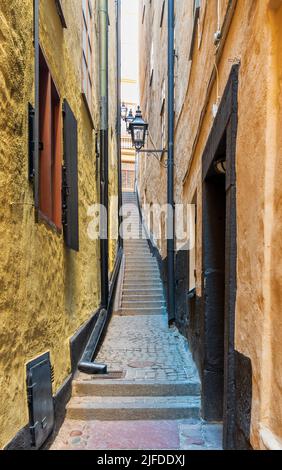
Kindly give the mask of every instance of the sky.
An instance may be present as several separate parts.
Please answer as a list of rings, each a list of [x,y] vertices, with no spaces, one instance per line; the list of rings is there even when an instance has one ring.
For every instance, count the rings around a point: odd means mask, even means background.
[[[138,57],[139,41],[139,26],[138,17],[140,0],[122,0],[122,36],[121,40],[122,44],[122,100],[127,103],[138,104],[139,102],[139,61]]]

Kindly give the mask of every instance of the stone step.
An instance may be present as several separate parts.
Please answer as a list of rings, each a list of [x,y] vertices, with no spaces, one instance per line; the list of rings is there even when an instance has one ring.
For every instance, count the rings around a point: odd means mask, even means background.
[[[141,307],[131,308],[126,308],[122,307],[120,313],[121,316],[134,316],[138,315],[143,316],[150,315],[148,316],[159,315],[164,315],[166,309],[165,307],[157,308],[148,308],[144,307],[140,308]]]
[[[135,301],[139,302],[143,300],[146,302],[149,301],[164,301],[164,296],[162,292],[158,293],[160,294],[149,294],[145,293],[141,295],[135,294],[134,293],[127,295],[129,294],[123,294],[122,299],[123,302],[130,302]]]
[[[123,295],[125,296],[129,296],[134,295],[139,297],[148,296],[154,296],[163,295],[163,290],[162,288],[152,289],[134,289],[126,288],[128,289],[123,289]]]
[[[165,307],[165,303],[164,300],[159,300],[153,301],[151,300],[147,301],[141,300],[143,301],[139,301],[131,300],[133,301],[123,300],[122,303],[122,309],[131,309],[142,308],[153,309],[158,308]]]
[[[200,401],[199,397],[184,396],[156,397],[106,397],[89,396],[85,397],[76,397],[72,398],[67,407],[67,419],[86,421],[93,420],[108,420],[115,421],[138,420],[167,420],[196,419],[200,419]]]
[[[147,261],[141,262],[143,261],[137,261],[134,263],[125,263],[125,269],[129,271],[139,272],[144,270],[149,271],[158,271],[159,267],[158,266],[156,263],[151,263]]]
[[[142,283],[144,282],[137,282],[134,284],[124,284],[124,289],[127,290],[132,289],[132,288],[136,290],[134,291],[138,291],[142,290],[144,293],[144,291],[148,291],[149,292],[152,286],[153,285],[149,285]],[[162,286],[160,282],[154,284],[153,287],[158,289],[162,289]]]
[[[150,254],[147,255],[133,258],[134,257],[125,257],[125,264],[127,264],[135,266],[136,264],[140,265],[141,264],[151,264],[158,267],[158,265],[154,257]]]
[[[131,247],[124,247],[124,250],[125,254],[137,255],[138,254],[139,256],[143,254],[144,253],[151,255],[151,253],[149,247],[147,246],[141,247],[143,246],[133,246]]]
[[[128,235],[128,238],[125,238],[124,241],[124,245],[127,246],[138,245],[147,247],[149,246],[148,243],[147,239],[137,240],[130,239]]]
[[[160,278],[152,279],[139,279],[141,280],[129,278],[131,279],[124,279],[123,286],[124,289],[143,289],[143,290],[147,288],[149,289],[156,288],[161,289],[162,287],[162,283]]]
[[[133,246],[125,246],[125,251],[140,250],[144,250],[148,252],[149,251],[149,247],[144,245],[145,246],[141,245],[137,246],[131,245]],[[141,235],[143,234],[134,234],[134,241],[136,242],[141,241],[145,238]]]
[[[126,289],[127,285],[136,287],[139,289],[152,286],[153,287],[161,287],[161,281],[159,277],[154,277],[138,276],[140,277],[132,276],[128,277],[126,277],[125,276],[123,285]]]
[[[141,259],[142,257],[143,260],[147,258],[152,258],[151,252],[150,251],[146,249],[146,250],[133,249],[131,250],[124,250],[124,252],[126,259],[130,258],[134,259],[133,256],[134,256],[139,259]]]
[[[140,273],[128,273],[126,270],[125,273],[124,279],[125,281],[130,280],[137,280],[135,281],[141,280],[156,281],[161,281],[159,273],[155,272],[157,273],[148,272],[144,270],[144,272]]]
[[[142,253],[137,255],[135,252],[134,257],[131,253],[130,256],[125,256],[126,264],[135,265],[136,263],[143,264],[150,264],[155,266],[159,266],[158,265],[156,258],[152,256],[152,255],[149,250],[146,254],[146,257],[142,256],[144,254]]]
[[[147,244],[145,245],[139,244],[141,245],[133,245],[129,246],[124,245],[124,248],[125,252],[129,252],[134,254],[134,253],[138,252],[142,253],[144,252],[152,254],[151,253],[151,252],[148,245]]]
[[[128,275],[137,275],[146,273],[148,275],[159,275],[159,269],[156,267],[145,266],[141,269],[142,268],[134,269],[129,267],[125,267],[125,270]]]
[[[200,396],[200,386],[199,382],[184,381],[178,382],[180,381],[145,381],[135,382],[123,380],[97,379],[92,379],[84,374],[79,374],[73,383],[73,396],[108,396],[116,397],[135,396],[185,396]]]

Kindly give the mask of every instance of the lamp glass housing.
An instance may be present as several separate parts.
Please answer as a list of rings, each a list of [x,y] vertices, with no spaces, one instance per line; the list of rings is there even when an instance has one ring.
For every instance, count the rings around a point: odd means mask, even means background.
[[[121,107],[121,116],[122,120],[124,120],[125,121],[127,117],[127,115],[128,109],[124,103],[123,103]]]
[[[133,114],[132,109],[131,109],[126,119],[127,131],[130,134],[131,133],[130,128],[130,124],[134,121],[134,117]]]
[[[135,118],[130,124],[129,127],[131,135],[133,145],[136,149],[137,150],[141,150],[143,146],[144,148],[145,143],[146,133],[148,128],[148,124],[143,120],[142,115],[140,108],[141,107],[138,107]]]

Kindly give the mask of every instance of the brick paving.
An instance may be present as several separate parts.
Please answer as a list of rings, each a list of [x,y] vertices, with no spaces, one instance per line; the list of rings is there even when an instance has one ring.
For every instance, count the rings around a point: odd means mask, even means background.
[[[201,422],[196,422],[185,420],[155,421],[80,421],[66,420],[64,425],[56,441],[52,447],[52,450],[151,450],[159,451],[164,450],[220,450],[222,439],[222,427],[219,425],[207,425]]]
[[[166,313],[162,316],[158,315],[152,316],[139,316],[129,317],[115,316],[111,321],[107,335],[103,345],[97,357],[97,362],[107,363],[110,371],[117,371],[122,370],[126,371],[125,379],[139,381],[148,380],[159,381],[163,380],[174,381],[180,381],[189,379],[199,382],[197,371],[188,348],[187,343],[176,328],[169,328]],[[129,367],[135,363],[140,363],[141,367]],[[146,362],[150,364],[147,367]]]

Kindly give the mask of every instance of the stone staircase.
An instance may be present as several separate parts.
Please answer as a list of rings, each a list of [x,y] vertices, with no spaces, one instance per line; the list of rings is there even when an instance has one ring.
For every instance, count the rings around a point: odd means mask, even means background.
[[[186,419],[200,421],[200,381],[190,353],[184,339],[175,328],[169,328],[164,293],[157,262],[150,252],[147,241],[137,237],[144,232],[139,217],[136,194],[124,194],[124,203],[132,205],[132,213],[130,217],[132,238],[124,241],[125,257],[125,266],[122,287],[120,310],[113,316],[104,341],[96,360],[108,365],[109,375],[92,377],[78,372],[73,383],[73,394],[67,408],[67,420],[82,421],[124,421],[181,420]]]
[[[128,218],[130,231],[126,232],[126,238],[124,242],[125,265],[121,306],[121,311],[123,315],[163,315],[165,310],[166,306],[163,288],[157,261],[151,254],[140,218],[136,194],[132,193],[126,193],[123,197],[123,202],[126,207],[124,211],[126,216],[127,211],[126,208],[129,207],[131,212]]]

